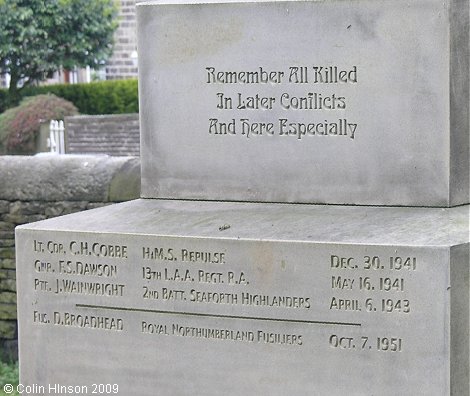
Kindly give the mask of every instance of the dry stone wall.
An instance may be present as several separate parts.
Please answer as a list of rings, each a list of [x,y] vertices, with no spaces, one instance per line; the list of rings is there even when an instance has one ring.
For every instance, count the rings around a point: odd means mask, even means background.
[[[117,202],[138,198],[140,194],[140,159],[133,157],[125,157],[62,155],[47,154],[29,157],[15,156],[0,156],[0,353],[13,358],[17,356],[16,274],[14,228],[18,225],[94,208]]]
[[[65,117],[66,143],[66,152],[72,154],[105,154],[115,156],[140,156],[140,137],[139,116],[136,112],[135,114],[103,115],[86,115]]]

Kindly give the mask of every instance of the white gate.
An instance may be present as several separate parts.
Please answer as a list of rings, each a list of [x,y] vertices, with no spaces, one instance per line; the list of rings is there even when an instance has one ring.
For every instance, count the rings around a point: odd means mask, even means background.
[[[60,121],[55,120],[51,120],[50,123],[49,142],[50,152],[58,154],[65,154],[65,144],[64,123],[61,119]]]

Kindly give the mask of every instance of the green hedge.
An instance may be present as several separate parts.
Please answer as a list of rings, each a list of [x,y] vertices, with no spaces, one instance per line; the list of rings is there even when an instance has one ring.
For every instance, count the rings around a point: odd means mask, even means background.
[[[59,84],[25,88],[21,93],[23,98],[24,97],[50,93],[63,98],[73,103],[78,109],[81,114],[113,114],[138,113],[138,86],[136,78],[131,80],[113,80],[83,84]],[[6,106],[7,98],[6,91],[0,92],[0,112],[6,111]]]

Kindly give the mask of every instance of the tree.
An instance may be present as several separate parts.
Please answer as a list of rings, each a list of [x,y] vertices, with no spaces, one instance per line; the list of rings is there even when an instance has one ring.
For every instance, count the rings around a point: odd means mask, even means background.
[[[117,9],[113,0],[0,0],[0,74],[10,73],[10,86],[9,91],[10,99],[13,103],[19,101],[21,88],[43,80],[62,67],[69,69],[88,66],[95,67],[102,65],[112,52],[113,34],[117,26],[116,19]]]

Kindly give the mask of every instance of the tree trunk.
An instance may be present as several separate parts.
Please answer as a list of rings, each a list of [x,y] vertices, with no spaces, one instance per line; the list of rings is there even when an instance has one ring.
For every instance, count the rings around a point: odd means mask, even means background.
[[[66,69],[63,69],[64,81],[65,84],[69,84],[70,82],[70,70]]]
[[[19,76],[13,70],[11,73],[10,79],[10,83],[8,92],[9,92],[8,98],[9,106],[15,106],[19,104],[21,98],[20,91],[18,88],[19,78]]]

